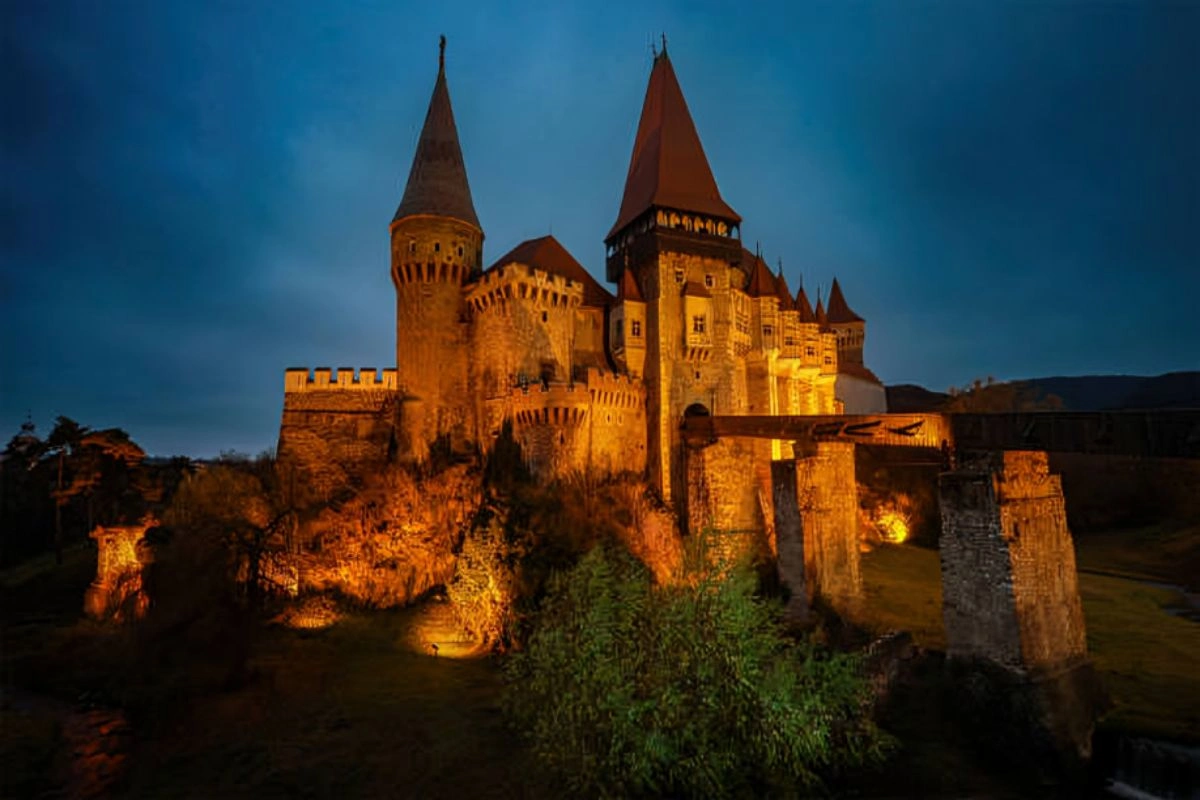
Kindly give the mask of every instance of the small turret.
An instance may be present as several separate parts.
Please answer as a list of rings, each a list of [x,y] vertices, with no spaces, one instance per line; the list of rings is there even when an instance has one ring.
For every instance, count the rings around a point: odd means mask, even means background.
[[[828,309],[828,325],[837,336],[839,359],[841,363],[863,364],[863,349],[865,338],[865,321],[848,306],[839,283],[835,277],[830,290]]]

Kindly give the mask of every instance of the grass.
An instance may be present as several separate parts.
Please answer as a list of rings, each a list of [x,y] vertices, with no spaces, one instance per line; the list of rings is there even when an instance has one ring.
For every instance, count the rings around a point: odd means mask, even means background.
[[[1078,563],[1106,573],[1080,572],[1079,583],[1085,618],[1089,652],[1114,705],[1103,725],[1113,730],[1185,741],[1200,741],[1200,625],[1165,610],[1182,604],[1180,592],[1146,585],[1140,578],[1120,577],[1117,573],[1160,579],[1164,576],[1153,568],[1163,563],[1163,555],[1154,552],[1143,532],[1125,532],[1081,538],[1077,543]],[[863,569],[866,597],[867,626],[874,630],[909,630],[918,644],[931,649],[944,649],[944,632],[941,617],[940,566],[937,551],[918,547],[882,545],[864,556]],[[1163,541],[1177,544],[1179,536],[1163,533]],[[1138,555],[1124,560],[1128,552]]]

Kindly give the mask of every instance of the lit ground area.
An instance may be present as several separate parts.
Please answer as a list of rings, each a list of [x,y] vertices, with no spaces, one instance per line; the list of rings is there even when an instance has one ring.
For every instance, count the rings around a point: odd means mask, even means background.
[[[1160,737],[1200,741],[1200,623],[1187,617],[1188,600],[1178,586],[1166,585],[1181,578],[1180,563],[1195,559],[1200,529],[1193,527],[1165,532],[1155,528],[1076,537],[1079,580],[1087,628],[1089,650],[1114,707],[1104,722],[1105,727]],[[884,545],[865,555],[863,569],[871,627],[879,630],[900,629],[912,632],[918,644],[935,650],[945,647],[941,616],[940,569],[937,551],[917,547]]]
[[[541,782],[519,740],[504,726],[498,706],[503,675],[493,659],[448,657],[473,654],[447,631],[444,608],[351,615],[326,628],[297,631],[275,626],[257,632],[248,646],[248,674],[234,685],[223,685],[215,675],[178,656],[143,670],[147,683],[137,683],[136,647],[112,648],[114,633],[79,621],[80,599],[95,566],[85,548],[60,570],[3,576],[3,702],[0,706],[0,778],[4,796],[85,796],[109,786],[109,776],[124,773],[120,794],[138,797],[558,797],[561,793]],[[1172,536],[1145,532],[1082,539],[1079,562],[1091,572],[1081,575],[1090,649],[1117,706],[1106,724],[1175,739],[1196,735],[1200,722],[1200,624],[1166,611],[1183,601],[1179,593],[1140,582],[1163,579],[1153,552],[1179,544]],[[1006,786],[994,771],[951,742],[936,740],[943,712],[935,693],[919,693],[906,702],[911,729],[893,728],[902,739],[900,755],[883,773],[853,779],[847,790],[860,797],[1036,796]],[[939,569],[936,551],[888,545],[865,556],[865,578],[876,629],[910,629],[920,644],[936,649],[941,643]],[[439,642],[439,657],[427,654]]]

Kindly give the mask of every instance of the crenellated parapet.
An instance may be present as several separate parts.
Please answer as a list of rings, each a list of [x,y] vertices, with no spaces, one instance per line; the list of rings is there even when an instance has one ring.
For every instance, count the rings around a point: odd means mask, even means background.
[[[577,308],[582,305],[584,288],[582,283],[519,263],[510,263],[486,272],[475,282],[467,288],[466,301],[469,307],[479,314],[494,308],[501,307],[511,301],[516,300],[542,308]]]
[[[373,367],[364,367],[357,369],[349,367],[340,367],[336,371],[331,368],[317,368],[311,371],[307,368],[290,368],[285,371],[285,394],[292,393],[327,391],[352,391],[397,390],[397,371],[393,368],[378,369]]]
[[[588,369],[586,375],[586,383],[591,402],[597,406],[613,408],[622,408],[645,411],[646,387],[644,382],[630,376],[597,369]]]

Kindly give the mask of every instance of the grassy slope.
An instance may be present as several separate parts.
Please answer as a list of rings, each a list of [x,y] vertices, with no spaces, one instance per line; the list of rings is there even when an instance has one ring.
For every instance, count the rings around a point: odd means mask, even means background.
[[[1200,736],[1200,624],[1164,612],[1164,608],[1180,605],[1178,592],[1151,587],[1130,578],[1081,572],[1079,580],[1087,627],[1089,651],[1115,706],[1104,723],[1116,729],[1196,741]],[[864,556],[864,576],[871,627],[877,630],[903,629],[911,631],[919,644],[934,649],[944,648],[944,634],[940,614],[940,567],[936,551],[913,547],[883,546]],[[1163,563],[1161,551],[1143,534],[1131,541],[1128,533],[1085,538],[1077,543],[1080,567],[1113,573],[1121,571],[1152,578],[1162,575],[1154,567]],[[1167,548],[1178,545],[1176,534],[1163,535]]]

